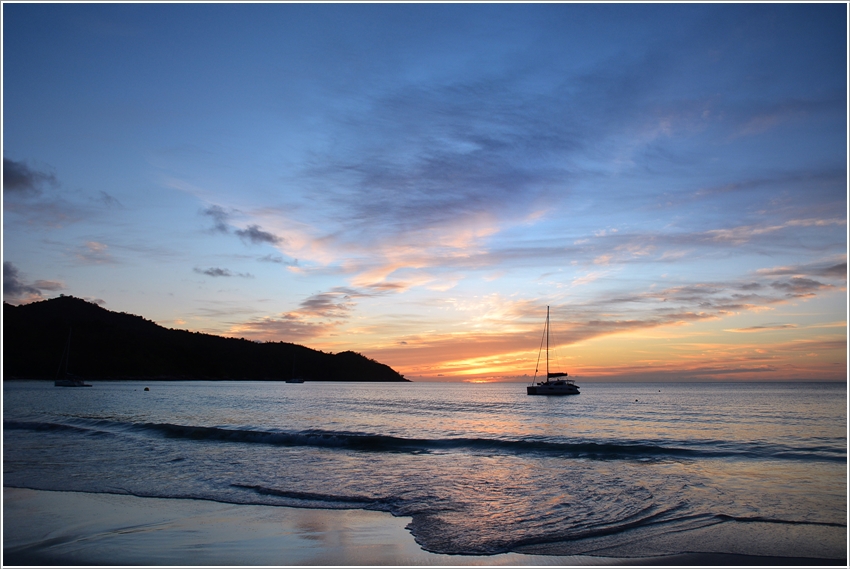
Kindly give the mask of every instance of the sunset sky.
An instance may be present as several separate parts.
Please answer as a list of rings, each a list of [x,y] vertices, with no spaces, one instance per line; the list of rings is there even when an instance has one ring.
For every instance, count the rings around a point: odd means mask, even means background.
[[[138,314],[167,327],[259,340],[288,341],[331,352],[353,350],[391,366],[410,379],[464,381],[521,380],[533,374],[548,304],[552,311],[553,364],[580,380],[846,380],[847,362],[847,5],[823,4],[61,4],[3,4],[3,300],[16,304],[67,294],[95,301],[110,310]]]

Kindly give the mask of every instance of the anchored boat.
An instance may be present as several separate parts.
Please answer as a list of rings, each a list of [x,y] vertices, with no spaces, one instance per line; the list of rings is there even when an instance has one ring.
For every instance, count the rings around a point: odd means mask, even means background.
[[[535,374],[532,385],[527,386],[527,395],[565,395],[580,394],[579,389],[573,380],[564,378],[568,377],[568,373],[564,372],[549,372],[549,331],[550,325],[549,308],[547,305],[547,314],[544,331],[546,350],[546,380],[537,382],[537,368]],[[538,366],[542,350],[542,341],[541,348],[538,358]]]
[[[69,330],[69,334],[65,349],[59,366],[54,384],[54,386],[69,387],[91,387],[91,385],[86,383],[68,372],[69,359],[70,353],[71,330]]]

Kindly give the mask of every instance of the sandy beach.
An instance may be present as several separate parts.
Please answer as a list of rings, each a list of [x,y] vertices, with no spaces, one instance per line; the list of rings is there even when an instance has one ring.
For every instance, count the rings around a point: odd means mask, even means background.
[[[536,556],[513,554],[490,556],[457,556],[433,554],[422,550],[405,527],[410,518],[397,518],[385,513],[360,510],[322,510],[264,506],[225,504],[201,500],[146,498],[118,495],[36,491],[25,489],[4,488],[4,565],[264,565],[283,566],[462,565],[553,565],[606,564],[615,561],[603,558]]]
[[[693,554],[656,557],[626,556],[621,557],[526,555],[515,553],[487,556],[436,555],[422,550],[405,527],[409,520],[384,513],[360,510],[322,510],[250,505],[233,505],[201,500],[142,498],[123,495],[36,491],[27,489],[3,488],[3,565],[54,565],[97,566],[109,565],[230,566],[458,566],[462,565],[517,566],[698,565],[841,565],[843,560],[718,554]]]

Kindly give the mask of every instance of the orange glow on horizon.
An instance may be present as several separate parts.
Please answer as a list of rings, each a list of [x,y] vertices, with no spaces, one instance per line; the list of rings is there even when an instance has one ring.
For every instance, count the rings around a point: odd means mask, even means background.
[[[832,319],[824,322],[798,323],[772,306],[768,320],[755,308],[708,318],[692,312],[692,319],[674,318],[661,322],[654,320],[567,321],[554,328],[550,344],[550,371],[565,371],[575,378],[604,380],[678,381],[683,380],[786,380],[797,379],[846,380],[846,321]],[[507,381],[528,381],[536,374],[546,373],[545,356],[538,356],[541,340],[540,308],[523,301],[513,302],[495,295],[473,302],[448,299],[440,306],[461,316],[464,321],[442,323],[438,318],[427,322],[428,328],[402,324],[389,328],[378,319],[361,318],[332,332],[330,322],[302,317],[295,312],[259,321],[259,326],[235,325],[228,335],[258,340],[275,340],[276,325],[294,324],[322,338],[295,342],[328,352],[352,350],[388,365],[409,379],[483,383]],[[796,314],[801,310],[794,305],[782,310]]]

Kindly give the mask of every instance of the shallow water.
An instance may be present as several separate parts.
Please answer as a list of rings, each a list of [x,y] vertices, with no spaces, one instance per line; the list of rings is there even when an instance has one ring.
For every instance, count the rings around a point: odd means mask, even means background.
[[[683,531],[743,527],[766,535],[776,527],[825,536],[824,558],[846,549],[846,516],[846,385],[825,383],[763,384],[583,384],[581,396],[529,397],[522,384],[393,384],[233,382],[101,382],[84,389],[55,388],[50,382],[6,381],[4,385],[4,485],[37,489],[103,492],[170,498],[196,498],[235,503],[380,510],[413,517],[409,528],[423,548],[437,553],[490,554],[513,551],[567,555],[621,549],[639,538],[636,555],[659,554],[658,539]],[[723,551],[723,544],[711,543],[712,551]]]

